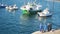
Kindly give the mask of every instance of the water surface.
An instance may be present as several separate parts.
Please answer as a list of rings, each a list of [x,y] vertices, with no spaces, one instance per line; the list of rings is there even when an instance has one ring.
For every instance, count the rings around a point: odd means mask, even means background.
[[[16,4],[19,8],[18,10],[14,11],[9,11],[5,9],[0,8],[0,34],[30,34],[35,31],[38,31],[39,29],[40,22],[41,23],[52,23],[53,25],[53,29],[60,29],[60,17],[59,19],[60,15],[60,2],[56,2],[52,3],[54,2],[48,2],[43,0],[39,0],[35,3],[38,3],[42,5],[42,7],[43,5],[42,10],[46,8],[48,3],[49,6],[47,7],[49,8],[52,13],[53,11],[53,13],[52,17],[47,17],[49,18],[45,17],[39,17],[36,15],[23,15],[22,11],[20,9],[21,6],[25,4],[23,3],[26,3],[30,0],[3,0],[3,2],[3,3],[8,5],[12,5]],[[1,3],[2,1],[0,0],[0,1]],[[33,1],[35,0],[31,0]]]

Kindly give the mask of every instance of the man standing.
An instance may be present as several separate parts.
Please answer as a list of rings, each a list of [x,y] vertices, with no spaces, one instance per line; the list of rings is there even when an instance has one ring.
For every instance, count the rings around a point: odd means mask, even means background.
[[[50,23],[47,24],[48,28],[48,31],[51,31],[52,29],[52,24]]]
[[[44,27],[42,23],[40,23],[40,31],[43,32],[44,32]]]

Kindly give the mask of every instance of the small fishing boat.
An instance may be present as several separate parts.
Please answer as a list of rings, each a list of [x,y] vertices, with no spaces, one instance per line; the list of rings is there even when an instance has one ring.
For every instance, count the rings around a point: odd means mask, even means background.
[[[4,4],[0,3],[0,8],[5,8],[7,6]]]
[[[41,10],[42,5],[38,4],[34,3],[36,2],[30,3],[28,2],[27,4],[19,8],[22,10],[27,13],[29,12],[32,13],[36,12],[40,12]]]
[[[16,5],[16,4],[12,6],[6,6],[6,9],[11,10],[17,10],[18,8]]]
[[[3,0],[1,0],[0,7],[1,8],[5,8],[7,5],[3,3]]]
[[[44,16],[49,17],[47,16],[52,16],[52,13],[48,11],[50,10],[47,8],[45,9],[41,12],[38,12],[39,17],[40,16]]]

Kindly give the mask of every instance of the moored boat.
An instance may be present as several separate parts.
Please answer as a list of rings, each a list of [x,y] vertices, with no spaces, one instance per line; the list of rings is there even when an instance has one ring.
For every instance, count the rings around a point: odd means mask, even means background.
[[[40,12],[41,10],[42,5],[38,4],[34,3],[36,2],[30,3],[28,2],[27,4],[19,8],[22,10],[23,10],[23,11],[28,13],[29,11],[31,13]]]
[[[0,3],[0,8],[5,8],[7,6],[4,4]]]
[[[17,10],[18,8],[16,5],[16,4],[12,6],[6,6],[6,9],[11,10]]]
[[[38,12],[39,17],[40,16],[44,16],[49,17],[47,16],[52,16],[52,13],[48,11],[50,10],[47,8],[45,9],[41,12]]]

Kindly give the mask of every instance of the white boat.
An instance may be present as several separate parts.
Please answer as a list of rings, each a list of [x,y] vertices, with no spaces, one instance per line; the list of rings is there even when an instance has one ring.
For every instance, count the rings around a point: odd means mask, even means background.
[[[7,6],[6,9],[11,10],[17,10],[18,8],[16,5],[16,4],[13,6]]]
[[[7,5],[0,3],[0,8],[5,8]]]
[[[8,5],[4,4],[3,5],[3,0],[1,0],[0,7],[0,8],[4,8]]]
[[[41,9],[42,5],[38,4],[34,3],[36,2],[30,3],[28,2],[27,4],[19,8],[25,12],[29,12],[28,11],[33,13],[34,12],[41,11]]]
[[[48,16],[46,17],[51,16],[52,16],[52,13],[48,11],[50,10],[47,8],[42,11],[43,12],[38,12],[38,15],[41,16]]]

